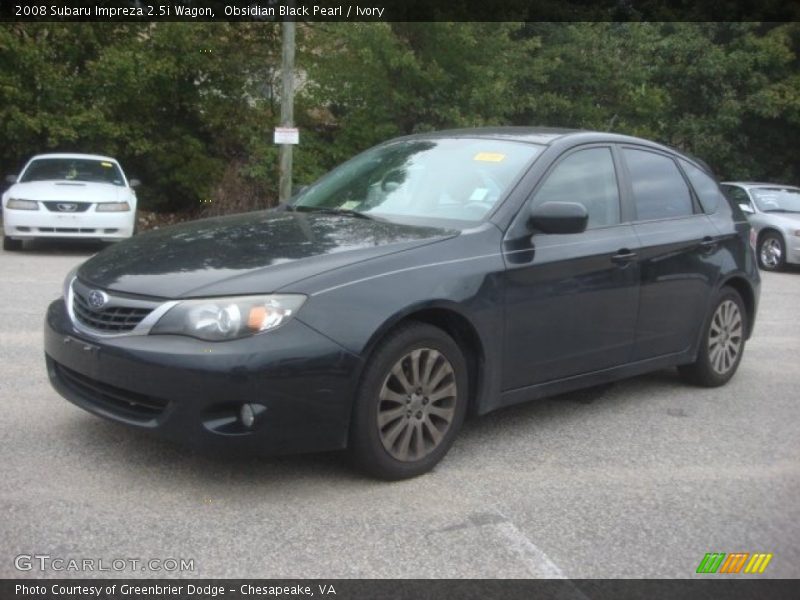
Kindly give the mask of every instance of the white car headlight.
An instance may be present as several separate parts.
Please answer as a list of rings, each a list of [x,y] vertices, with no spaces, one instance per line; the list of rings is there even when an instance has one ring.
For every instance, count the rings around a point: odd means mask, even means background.
[[[152,334],[168,334],[183,335],[211,341],[219,341],[235,339],[275,329],[291,319],[306,300],[306,296],[291,294],[199,299],[181,301],[163,315],[150,332]]]
[[[132,210],[128,202],[105,202],[103,203],[98,203],[96,207],[96,212],[126,212]]]
[[[10,209],[23,210],[39,210],[38,202],[31,200],[14,198],[10,198],[6,204],[6,208]]]

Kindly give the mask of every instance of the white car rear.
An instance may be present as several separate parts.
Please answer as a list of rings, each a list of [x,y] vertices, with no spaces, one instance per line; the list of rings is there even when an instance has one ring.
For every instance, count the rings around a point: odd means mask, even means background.
[[[83,154],[41,154],[33,157],[26,165],[14,184],[2,196],[3,223],[4,233],[3,246],[5,250],[20,250],[23,240],[41,238],[72,238],[108,241],[118,241],[132,236],[135,228],[137,198],[132,188],[139,182],[128,180],[118,162],[111,157]]]

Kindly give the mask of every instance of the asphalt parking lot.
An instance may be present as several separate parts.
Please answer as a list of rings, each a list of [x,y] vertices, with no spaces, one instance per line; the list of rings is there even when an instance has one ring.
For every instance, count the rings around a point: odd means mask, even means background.
[[[775,554],[763,577],[800,578],[800,313],[800,271],[764,275],[758,323],[736,378],[726,387],[711,390],[688,387],[671,370],[505,410],[468,422],[450,454],[433,472],[408,482],[385,483],[369,480],[352,471],[341,454],[255,459],[198,455],[92,416],[61,399],[50,387],[44,369],[41,328],[46,305],[59,294],[66,271],[96,251],[96,247],[41,245],[20,253],[0,252],[0,449],[0,577],[78,577],[87,573],[16,570],[13,559],[22,553],[81,559],[193,559],[195,570],[181,574],[193,577],[359,578],[364,577],[557,577],[588,578],[691,577],[706,552],[769,552]],[[102,575],[160,577],[165,572],[127,570]]]

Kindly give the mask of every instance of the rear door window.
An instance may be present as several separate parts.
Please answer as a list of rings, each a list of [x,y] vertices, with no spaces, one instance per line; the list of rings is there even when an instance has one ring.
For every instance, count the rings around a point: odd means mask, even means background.
[[[689,189],[674,160],[664,155],[648,151],[629,148],[623,148],[623,153],[630,177],[637,213],[638,220],[649,220],[673,218],[693,215],[694,209]]]

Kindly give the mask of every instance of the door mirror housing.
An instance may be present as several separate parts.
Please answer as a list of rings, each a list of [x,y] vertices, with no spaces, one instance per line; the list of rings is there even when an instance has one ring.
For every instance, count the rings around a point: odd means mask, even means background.
[[[546,202],[531,209],[528,223],[530,228],[544,233],[561,234],[581,233],[586,229],[588,222],[588,214],[586,209],[582,204],[570,202]]]
[[[7,175],[5,179],[7,183],[11,184],[15,184],[18,180],[18,176],[13,174],[9,175]]]
[[[129,187],[131,188],[135,188],[141,185],[141,181],[139,179],[133,178],[129,180]]]
[[[739,203],[739,207],[742,211],[743,212],[747,214],[754,214],[754,209],[749,204],[745,203]]]

